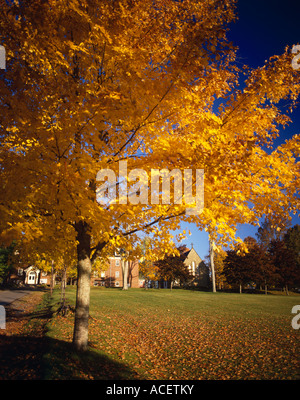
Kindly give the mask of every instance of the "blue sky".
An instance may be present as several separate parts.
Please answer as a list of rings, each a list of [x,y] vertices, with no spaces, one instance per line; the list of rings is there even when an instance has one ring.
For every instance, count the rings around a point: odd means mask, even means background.
[[[246,64],[251,67],[255,68],[263,65],[265,60],[274,55],[282,54],[287,44],[291,47],[296,44],[300,44],[300,0],[238,0],[237,7],[237,14],[239,19],[236,23],[232,24],[228,36],[229,40],[239,47],[238,53],[238,60],[242,65]],[[183,223],[181,229],[189,229],[192,235],[182,242],[191,248],[191,242],[202,259],[208,254],[208,236],[206,232],[200,232],[195,225]],[[291,116],[293,122],[281,132],[280,137],[275,141],[276,145],[295,134],[300,132],[300,104]],[[249,235],[255,237],[258,228],[248,225],[242,225],[238,231],[238,235],[243,239]],[[292,225],[300,224],[300,217],[294,216],[292,220]]]

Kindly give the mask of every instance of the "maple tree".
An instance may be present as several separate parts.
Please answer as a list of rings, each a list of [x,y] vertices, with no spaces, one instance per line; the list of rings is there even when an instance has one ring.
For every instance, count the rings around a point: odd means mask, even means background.
[[[155,262],[159,259],[159,255],[160,253],[158,248],[153,247],[154,244],[151,238],[148,236],[144,237],[140,245],[139,244],[139,249],[141,254],[139,260],[139,272],[145,280],[144,285],[145,289],[148,289],[149,282],[153,280],[154,282],[157,278],[158,268]]]
[[[286,245],[286,246],[289,250],[290,251],[294,253],[298,265],[300,265],[300,225],[296,224],[296,225],[288,229],[286,233],[285,234],[283,239]]]
[[[214,256],[213,258],[215,274],[215,284],[219,289],[220,290],[225,288],[226,284],[226,280],[223,273],[224,267],[224,260],[226,256],[226,252],[221,248],[218,248],[217,251],[214,251]],[[208,265],[210,262],[210,258],[211,254],[208,255],[207,259]]]
[[[279,239],[275,239],[271,241],[268,249],[271,256],[271,259],[276,269],[278,276],[277,281],[283,286],[285,291],[288,296],[289,293],[289,287],[299,284],[299,276],[300,266],[297,261],[297,257],[295,253],[289,249],[284,241]]]
[[[170,287],[172,290],[173,284],[177,281],[183,283],[188,281],[192,279],[193,277],[187,267],[184,263],[185,256],[184,254],[187,250],[185,245],[184,245],[177,248],[179,254],[168,254],[162,259],[155,262],[155,266],[157,267],[157,278],[165,280],[170,282]]]
[[[266,250],[272,240],[281,239],[287,230],[290,223],[289,221],[271,221],[273,220],[266,218],[261,224],[256,234],[257,239],[261,246]]]
[[[275,282],[277,276],[276,273],[275,267],[272,262],[268,253],[265,249],[263,245],[258,243],[254,238],[249,236],[244,239],[248,251],[243,258],[243,262],[248,269],[253,281],[256,285],[256,287],[264,285],[265,289],[265,294],[267,294],[268,286],[269,285]]]
[[[290,118],[282,113],[276,104],[283,98],[294,107],[300,90],[299,73],[291,68],[291,55],[288,48],[281,56],[273,56],[264,66],[248,72],[243,90],[238,85],[239,71],[235,63],[235,49],[226,39],[227,25],[235,19],[234,0],[179,1],[170,0],[120,1],[71,1],[23,2],[1,0],[0,33],[6,52],[6,71],[0,70],[1,141],[0,154],[2,188],[0,202],[2,240],[8,243],[15,239],[34,244],[38,253],[56,237],[60,239],[59,250],[66,246],[68,255],[76,252],[78,279],[74,334],[74,343],[79,350],[87,348],[91,264],[108,248],[123,248],[130,253],[140,239],[138,232],[151,233],[154,240],[168,253],[174,247],[170,230],[178,228],[181,220],[195,222],[200,230],[206,227],[213,240],[225,243],[234,239],[238,223],[257,224],[260,217],[271,214],[287,216],[298,208],[299,169],[296,161],[300,148],[298,135],[268,154],[262,145],[271,145],[281,126],[287,124]],[[138,202],[129,204],[121,200],[104,205],[97,202],[97,172],[108,168],[117,175],[120,161],[125,159],[129,170],[142,168],[150,177],[152,169],[205,169],[205,204],[201,215],[186,215],[186,203],[156,204]]]
[[[13,268],[13,264],[11,259],[13,255],[14,251],[15,244],[13,242],[10,246],[6,247],[0,248],[0,284],[3,285],[7,280]]]

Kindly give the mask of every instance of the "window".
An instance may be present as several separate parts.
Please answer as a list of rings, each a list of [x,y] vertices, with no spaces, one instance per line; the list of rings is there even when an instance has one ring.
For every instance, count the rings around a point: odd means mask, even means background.
[[[22,276],[23,274],[23,270],[24,269],[20,268],[18,270],[18,276]]]
[[[120,260],[119,259],[115,259],[115,265],[118,266],[120,265]]]
[[[105,278],[105,272],[102,271],[101,274],[101,278]]]
[[[119,278],[119,271],[115,271],[115,277],[118,278]]]
[[[119,282],[117,280],[115,283],[116,288],[117,287],[119,287]]]

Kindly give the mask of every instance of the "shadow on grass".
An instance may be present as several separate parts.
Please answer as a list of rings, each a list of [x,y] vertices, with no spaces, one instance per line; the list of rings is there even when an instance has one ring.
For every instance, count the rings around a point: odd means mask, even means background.
[[[0,343],[0,379],[9,380],[71,380],[78,379],[113,380],[136,379],[133,372],[125,365],[115,361],[103,354],[101,354],[92,349],[85,352],[76,353],[71,343],[46,337],[22,336],[6,336],[2,335]]]
[[[82,352],[75,352],[72,343],[64,342],[58,340],[48,339],[48,347],[50,350],[44,357],[46,366],[45,375],[45,379],[84,379],[107,380],[118,380],[137,379],[136,375],[129,367],[124,364],[111,359],[106,355],[92,349]]]
[[[36,307],[33,311],[27,311],[14,306],[13,302],[8,309],[6,322],[14,324],[8,335],[5,331],[1,331],[0,340],[0,380],[71,380],[78,379],[113,380],[136,379],[134,372],[124,364],[120,363],[97,351],[92,348],[84,352],[76,352],[72,343],[47,336],[48,329],[47,324],[53,315],[57,313],[57,307],[53,307],[53,303],[50,302],[50,298],[45,297],[42,303]],[[23,327],[18,323],[22,321],[26,323]]]
[[[6,315],[6,322],[16,321],[16,320],[20,319],[25,319],[29,321],[34,320],[50,320],[54,313],[56,312],[52,311],[51,307],[45,307],[41,309],[38,309],[32,312],[25,312],[23,309],[13,308],[13,304],[12,304]]]

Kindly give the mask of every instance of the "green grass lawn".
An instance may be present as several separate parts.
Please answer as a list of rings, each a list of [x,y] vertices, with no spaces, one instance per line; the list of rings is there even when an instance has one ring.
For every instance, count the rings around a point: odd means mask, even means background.
[[[48,325],[48,335],[50,346],[46,359],[48,367],[47,378],[113,379],[233,379],[299,379],[300,330],[294,330],[291,325],[292,316],[291,309],[296,304],[300,304],[300,296],[266,295],[223,293],[213,293],[179,290],[131,289],[127,291],[116,289],[92,288],[91,295],[89,334],[91,350],[83,355],[74,354],[71,347],[74,313],[64,317],[60,315],[54,317]],[[75,288],[69,287],[67,291],[67,297],[70,304],[75,304]],[[59,291],[56,291],[53,301],[59,301]]]

